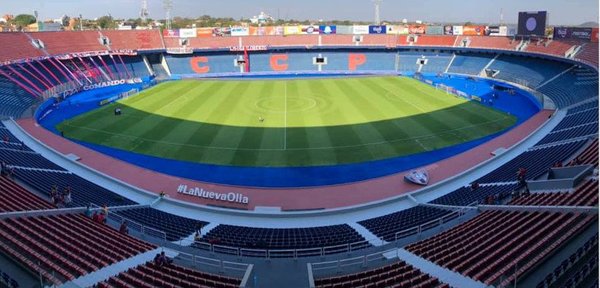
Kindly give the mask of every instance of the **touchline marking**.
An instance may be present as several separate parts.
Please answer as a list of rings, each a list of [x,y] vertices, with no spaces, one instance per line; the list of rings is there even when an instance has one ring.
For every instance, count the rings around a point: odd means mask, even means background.
[[[419,136],[404,138],[400,138],[388,141],[383,141],[360,144],[339,146],[321,147],[290,148],[286,149],[290,151],[315,150],[322,150],[346,148],[355,148],[379,145],[405,141],[413,141],[419,139],[431,138],[440,135],[447,134],[450,132],[463,130],[499,122],[507,119],[510,117],[506,116],[504,118],[500,118],[492,121],[482,122],[475,124],[449,130],[440,133],[436,133]],[[143,141],[161,144],[199,148],[203,148],[219,150],[228,150],[233,151],[237,150],[242,151],[282,151],[285,149],[278,148],[262,148],[258,149],[252,148],[226,147],[220,147],[179,143],[143,138],[125,134],[115,133],[93,128],[81,126],[77,126],[70,124],[65,124],[65,126],[102,133],[108,135],[133,139],[139,139]]]

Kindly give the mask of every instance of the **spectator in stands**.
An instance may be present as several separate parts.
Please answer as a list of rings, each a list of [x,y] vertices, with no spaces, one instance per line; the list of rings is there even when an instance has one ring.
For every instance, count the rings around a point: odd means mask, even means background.
[[[201,223],[197,223],[196,226],[195,231],[196,229],[196,233],[201,234],[202,225]]]
[[[159,253],[157,253],[154,258],[153,261],[155,265],[159,267],[163,266],[162,257],[161,259],[161,254]]]
[[[6,178],[7,174],[7,167],[5,163],[6,162],[2,162],[1,164],[0,162],[0,174],[1,176],[5,176]]]
[[[95,222],[99,223],[99,213],[97,212],[93,212],[92,220]]]
[[[164,198],[166,194],[164,193],[166,192],[162,191],[159,193],[159,197]]]
[[[128,234],[128,232],[127,221],[123,221],[119,229],[119,232],[122,234]]]
[[[522,167],[518,169],[517,174],[517,179],[520,183],[521,182],[525,179],[527,171],[525,168]]]
[[[478,189],[479,187],[479,183],[477,182],[472,182],[471,185],[471,191],[474,191]]]
[[[165,266],[170,264],[174,261],[173,260],[167,257],[164,251],[161,252],[161,257],[163,262]]]
[[[8,135],[4,135],[3,139],[5,143],[9,143],[10,141],[10,139]]]
[[[63,201],[65,205],[65,206],[69,206],[72,203],[71,192],[70,186],[66,186],[68,187],[65,187],[65,191],[63,197]]]
[[[101,213],[98,213],[97,220],[97,222],[101,224],[105,224],[106,222],[106,218],[105,214]]]
[[[84,213],[86,217],[91,218],[92,218],[92,213],[91,204],[88,204],[86,207],[86,209]]]
[[[102,208],[102,215],[103,213],[106,218],[108,215],[108,209],[109,209],[107,205],[108,204],[104,204]]]
[[[165,266],[166,266],[172,263],[174,261],[166,256],[164,251],[160,252],[162,253],[157,254],[154,258],[154,264],[160,267]]]
[[[197,231],[196,230],[194,237],[194,241],[199,242],[202,240],[201,234]]]
[[[553,166],[555,168],[559,168],[563,166],[562,162],[561,161],[557,161]]]

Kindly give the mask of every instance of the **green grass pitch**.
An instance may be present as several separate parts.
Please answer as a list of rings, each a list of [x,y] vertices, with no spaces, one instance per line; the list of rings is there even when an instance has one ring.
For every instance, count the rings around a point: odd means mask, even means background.
[[[84,114],[59,124],[57,128],[69,138],[149,155],[179,160],[224,165],[273,167],[331,165],[376,160],[434,150],[476,139],[504,130],[517,123],[514,116],[445,93],[413,79],[404,77],[356,77],[351,78],[280,80],[189,80],[163,83],[134,96]],[[120,107],[124,115],[114,116],[114,107]]]

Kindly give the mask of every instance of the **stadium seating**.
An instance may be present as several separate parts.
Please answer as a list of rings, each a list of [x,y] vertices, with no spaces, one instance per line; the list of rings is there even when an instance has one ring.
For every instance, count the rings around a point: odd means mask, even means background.
[[[513,184],[508,185],[499,185],[481,186],[474,190],[469,187],[462,187],[450,193],[449,193],[430,202],[434,204],[438,204],[456,206],[466,206],[473,203],[482,204],[488,197],[493,196],[497,197],[501,199],[509,195],[517,186]]]
[[[106,204],[110,206],[129,205],[137,204],[136,203],[84,179],[74,174],[45,171],[21,169],[15,169],[16,177],[41,192],[49,194],[53,185],[58,185],[59,191],[68,185],[72,190],[72,194],[73,206],[85,206],[91,203],[101,206]],[[145,208],[141,209],[134,209],[115,213],[137,223],[165,232],[167,240],[172,241],[190,236],[199,227],[205,226],[207,222],[181,217],[150,208]]]
[[[57,55],[78,52],[105,51],[108,49],[101,45],[99,39],[101,34],[97,31],[63,31],[59,32],[40,32],[28,33],[31,38],[40,40],[44,43],[45,49],[50,55]]]
[[[233,278],[206,273],[190,269],[174,264],[160,267],[151,262],[149,262],[144,265],[138,266],[111,278],[107,281],[99,283],[98,287],[112,287],[116,288],[129,287],[187,287],[187,288],[200,287],[229,288],[240,287],[241,280]]]
[[[473,75],[479,75],[480,73],[485,67],[495,56],[491,54],[469,53],[461,53],[456,55],[448,71],[449,73],[453,73]]]
[[[589,69],[581,67],[583,68],[575,68],[553,80],[538,89],[540,92],[550,97],[559,108],[563,108],[598,95],[598,73]]]
[[[598,167],[599,161],[599,157],[598,153],[599,149],[599,143],[598,139],[595,139],[585,150],[576,157],[581,163],[582,164],[589,164]]]
[[[538,192],[513,199],[510,203],[510,205],[526,205],[533,206],[537,205],[546,206],[598,206],[598,181],[593,180],[589,180],[581,185],[574,192],[556,192],[540,193]]]
[[[188,38],[189,43],[186,47],[193,49],[215,49],[235,46],[235,47],[239,46],[239,37],[207,37],[205,38]],[[164,39],[167,49],[181,48],[180,42],[180,38],[175,38],[165,37]],[[250,41],[244,44],[245,45],[252,45],[247,43],[252,43],[251,37],[244,37],[243,39]]]
[[[595,235],[582,246],[577,249],[577,251],[564,260],[535,287],[537,288],[558,287],[576,287],[591,273],[597,270],[598,262],[598,235]]]
[[[580,111],[582,112],[573,112],[569,109],[569,113],[552,131],[556,131],[574,127],[577,126],[588,123],[592,123],[598,120],[598,111],[597,107],[591,109]]]
[[[546,60],[531,58],[527,58],[515,56],[501,55],[489,66],[489,69],[497,70],[501,72],[495,77],[507,81],[517,83],[531,88],[535,88],[541,84],[564,71],[572,66],[568,64],[551,63]]]
[[[421,35],[420,35],[412,45],[415,46],[445,46],[449,47],[454,46],[457,37],[455,36]],[[399,43],[401,46],[402,44],[406,45],[406,43]],[[401,37],[399,38],[403,38],[405,37]]]
[[[46,55],[42,51],[34,47],[31,42],[31,38],[30,40],[25,33],[14,33],[0,33],[0,43],[2,43],[2,49],[0,49],[0,62],[10,61],[14,60],[37,57]]]
[[[390,214],[357,222],[377,236],[389,242],[396,240],[396,233],[407,229],[412,228],[442,217],[450,213],[449,211],[433,208],[418,206]]]
[[[516,173],[519,168],[525,168],[527,171],[526,180],[531,180],[536,178],[547,172],[549,168],[553,166],[557,162],[562,162],[578,150],[585,144],[586,140],[582,140],[573,142],[532,150],[528,151],[514,158],[505,164],[477,180],[478,183],[485,183],[508,182],[517,180]]]
[[[318,35],[290,35],[286,36],[256,36],[242,37],[242,45],[247,46],[265,46],[276,47],[280,46],[297,47],[310,47],[318,45]],[[239,46],[237,41],[233,46]],[[238,40],[234,37],[230,37],[232,38]]]
[[[598,43],[587,43],[582,46],[582,48],[576,56],[577,59],[580,60],[584,61],[596,67],[598,67],[599,63],[598,59],[599,55]]]
[[[109,46],[112,50],[137,50],[141,51],[146,50],[156,50],[165,49],[160,33],[160,30],[134,30],[130,31],[124,30],[104,30],[99,33],[108,38],[110,43]]]
[[[449,288],[450,286],[441,282],[436,278],[424,273],[403,261],[399,261],[390,265],[353,274],[319,279],[315,279],[315,287],[320,288],[364,287],[366,288],[383,287],[397,287],[401,288],[418,287],[423,288],[427,287],[436,288]]]
[[[353,45],[354,37],[353,35],[330,35],[326,37],[322,37],[321,44],[323,46],[346,46]]]
[[[0,250],[14,260],[36,273],[40,273],[45,279],[56,284],[70,280],[126,258],[151,249],[153,246],[119,233],[103,225],[95,223],[81,215],[63,215],[59,216],[46,216],[23,218],[0,219]],[[55,207],[5,177],[0,177],[0,197],[3,199],[0,204],[0,212],[51,209]]]
[[[588,110],[598,109],[598,101],[591,101],[593,102],[588,102],[581,104],[575,106],[569,109],[568,108],[567,115],[569,115],[581,112]]]
[[[465,40],[470,41],[469,48],[488,48],[506,50],[515,50],[520,41],[514,40],[509,37],[497,37],[475,36],[459,36],[457,42],[457,46],[461,46],[461,43]]]
[[[279,228],[258,228],[227,225],[222,224],[214,228],[204,237],[202,241],[226,246],[255,249],[303,249],[342,245],[364,241],[365,239],[349,226],[345,224],[319,227],[278,229]]]
[[[406,249],[437,264],[489,285],[495,283],[499,280],[510,283],[515,277],[519,277],[536,265],[538,261],[557,249],[573,236],[589,224],[596,217],[567,213],[515,212],[494,211],[488,211],[456,227],[425,240],[409,245]],[[513,272],[515,264],[518,264],[516,273]]]
[[[397,42],[398,36],[392,35],[363,35],[362,43],[361,41],[360,44],[362,46],[376,46],[395,47]]]
[[[43,169],[58,170],[65,171],[61,167],[53,163],[42,156],[41,155],[31,151],[16,149],[8,149],[0,148],[0,161],[4,161],[6,163],[11,166],[28,167]]]
[[[0,212],[25,211],[33,210],[52,209],[54,206],[31,193],[15,183],[15,182],[5,177],[0,177],[0,196],[2,200],[0,203]]]
[[[561,130],[555,130],[544,137],[537,145],[542,145],[582,137],[588,136],[590,135],[594,135],[598,133],[598,122],[592,122],[594,123],[583,124],[578,126],[566,128]]]
[[[576,46],[581,44],[581,41],[575,40],[554,40],[549,42],[545,41],[540,43],[536,42],[531,43],[527,46],[526,51],[531,52],[537,53],[550,54],[562,57],[565,57],[565,53],[570,49]]]
[[[4,77],[0,76],[0,103],[3,103],[0,106],[0,115],[12,117],[16,118],[20,118],[23,114],[27,110],[31,107],[36,100],[33,95],[30,94],[8,79]]]

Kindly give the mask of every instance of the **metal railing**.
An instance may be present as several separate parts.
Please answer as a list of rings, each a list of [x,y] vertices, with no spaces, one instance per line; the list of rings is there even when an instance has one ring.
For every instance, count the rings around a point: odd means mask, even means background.
[[[291,258],[296,259],[302,257],[324,256],[343,253],[348,253],[364,249],[372,246],[372,243],[379,242],[384,245],[389,243],[383,239],[389,238],[392,234],[395,242],[410,236],[419,234],[427,230],[440,226],[465,214],[465,209],[460,209],[440,217],[414,227],[391,233],[384,235],[384,237],[331,246],[320,247],[299,249],[255,249],[235,247],[183,239],[172,243],[207,251],[213,253],[218,253],[237,256],[238,257],[250,257],[270,259],[273,258]]]

